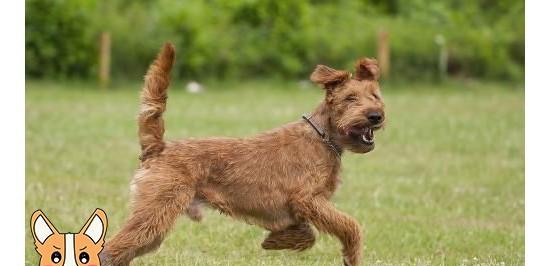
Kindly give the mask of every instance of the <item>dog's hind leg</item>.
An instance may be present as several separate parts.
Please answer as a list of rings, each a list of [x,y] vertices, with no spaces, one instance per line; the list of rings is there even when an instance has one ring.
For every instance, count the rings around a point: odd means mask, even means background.
[[[337,237],[342,244],[343,248],[344,265],[349,266],[356,266],[360,264],[362,256],[362,236],[359,224],[351,217],[346,214],[341,212],[334,207],[329,201],[324,198],[318,196],[299,200],[293,202],[293,207],[296,212],[296,215],[313,224],[319,231],[328,233]]]
[[[292,225],[280,231],[272,231],[268,236],[263,242],[261,247],[267,250],[274,250],[287,249],[301,251],[311,248],[315,242],[315,235],[308,223],[303,222],[298,224]]]
[[[149,171],[134,182],[136,186],[131,215],[126,222],[120,232],[113,237],[106,245],[101,254],[102,265],[113,266],[127,266],[133,258],[154,250],[158,248],[179,215],[183,213],[193,199],[195,193],[194,188],[196,181],[190,178],[185,178],[175,171],[163,170],[154,172]]]

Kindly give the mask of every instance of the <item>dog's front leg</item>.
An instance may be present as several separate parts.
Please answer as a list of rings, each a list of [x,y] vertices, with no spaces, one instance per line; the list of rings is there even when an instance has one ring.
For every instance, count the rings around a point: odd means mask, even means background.
[[[320,197],[313,197],[308,199],[304,199],[294,202],[294,208],[298,215],[307,221],[312,223],[319,231],[328,233],[337,237],[342,244],[343,248],[344,265],[349,266],[359,266],[362,258],[362,236],[359,224],[350,216],[336,209],[327,199]]]

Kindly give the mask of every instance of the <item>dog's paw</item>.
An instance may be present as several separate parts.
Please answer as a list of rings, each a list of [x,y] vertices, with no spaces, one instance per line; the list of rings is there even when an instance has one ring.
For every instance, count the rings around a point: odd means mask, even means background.
[[[346,256],[343,259],[343,264],[346,266],[358,266],[360,264],[360,260],[356,257],[355,258]]]
[[[296,237],[283,237],[285,236],[271,234],[263,241],[261,245],[263,249],[270,250],[281,250],[285,249],[299,251],[303,251],[308,249],[312,247],[315,242],[315,238],[307,236],[307,237],[300,236]]]
[[[105,254],[105,252],[101,252],[99,255],[100,263],[101,261],[101,266],[113,266],[113,265],[110,261],[109,255]]]
[[[356,265],[352,264],[348,258],[344,258],[343,261],[344,266],[354,266]]]
[[[262,242],[261,247],[266,250],[277,250],[284,249],[284,247],[281,247],[276,241],[272,241],[267,239]]]

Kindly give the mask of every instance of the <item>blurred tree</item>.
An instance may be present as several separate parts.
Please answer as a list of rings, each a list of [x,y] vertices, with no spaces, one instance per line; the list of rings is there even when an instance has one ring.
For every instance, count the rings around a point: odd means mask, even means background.
[[[95,47],[93,30],[89,25],[92,19],[87,12],[95,7],[93,1],[36,0],[27,0],[25,21],[26,31],[26,72],[29,76],[40,77],[59,77],[76,76],[85,77],[90,75],[95,64]]]
[[[350,68],[356,58],[363,56],[375,56],[377,34],[381,29],[391,34],[390,48],[392,52],[392,78],[414,79],[435,78],[438,74],[438,48],[434,40],[437,35],[445,36],[449,51],[449,73],[456,76],[517,80],[523,79],[524,65],[524,1],[500,0],[471,1],[449,0],[436,1],[422,0],[309,0],[303,1],[281,0],[204,0],[186,1],[164,0],[153,1],[107,0],[27,0],[26,28],[26,72],[29,77],[61,77],[72,76],[91,77],[97,64],[97,38],[101,31],[110,30],[112,38],[112,68],[114,76],[134,78],[141,77],[163,41],[174,41],[178,49],[177,74],[181,78],[194,79],[204,77],[233,78],[267,76],[296,77],[304,78],[316,63],[320,63]]]

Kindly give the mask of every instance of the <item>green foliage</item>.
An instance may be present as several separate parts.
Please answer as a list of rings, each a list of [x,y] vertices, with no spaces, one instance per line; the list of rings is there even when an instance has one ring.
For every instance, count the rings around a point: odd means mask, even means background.
[[[93,8],[93,1],[44,0],[26,0],[26,18],[25,22],[26,30],[26,73],[30,76],[39,77],[89,76],[95,63],[95,52],[94,33],[89,26],[91,20],[96,19],[89,15],[89,10]]]
[[[32,77],[57,76],[91,76],[96,64],[96,40],[100,31],[109,31],[112,35],[112,69],[115,75],[134,79],[142,75],[162,43],[167,40],[173,41],[178,48],[177,74],[180,78],[191,79],[207,77],[228,78],[242,78],[264,76],[278,76],[286,78],[305,78],[314,65],[320,63],[342,68],[351,68],[355,59],[362,56],[376,57],[377,36],[382,29],[390,34],[392,78],[413,79],[435,78],[437,71],[439,47],[435,44],[435,36],[445,36],[449,53],[449,73],[456,76],[512,80],[522,80],[524,73],[524,3],[520,1],[429,1],[425,0],[393,1],[367,0],[343,1],[238,0],[234,1],[210,0],[184,1],[160,0],[155,2],[143,1],[96,1],[28,0],[27,5],[27,74]]]

